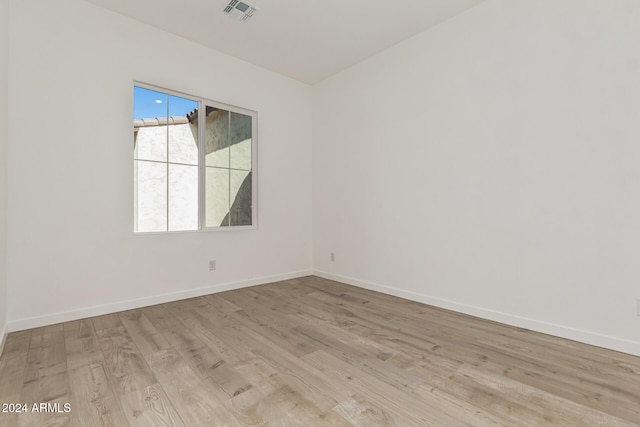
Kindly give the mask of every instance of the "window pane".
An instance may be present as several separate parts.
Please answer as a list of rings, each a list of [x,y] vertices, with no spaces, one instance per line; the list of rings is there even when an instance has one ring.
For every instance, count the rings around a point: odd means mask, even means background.
[[[252,176],[251,172],[231,170],[230,175],[231,199],[232,205],[230,209],[228,220],[229,226],[248,225],[252,225]]]
[[[168,105],[169,117],[168,122],[169,162],[194,165],[198,165],[197,119],[189,121],[189,117],[198,117],[194,115],[197,110],[198,102],[192,100],[171,95],[168,98]]]
[[[134,158],[144,160],[167,161],[167,128],[166,128],[168,109],[168,95],[164,93],[143,88],[138,87],[134,87]]]
[[[206,214],[206,219],[205,223],[206,227],[226,226],[230,224],[225,219],[229,211],[229,169],[223,168],[218,168],[206,167],[205,182],[205,194],[206,202],[205,206]]]
[[[206,120],[206,166],[220,167],[229,168],[229,112],[208,106],[206,108],[207,113]]]
[[[167,164],[144,161],[134,161],[134,189],[135,199],[134,203],[135,215],[135,231],[140,232],[150,232],[167,231]]]
[[[188,166],[169,164],[169,227],[169,231],[192,230],[197,230],[198,226],[198,166]]]
[[[135,140],[134,158],[141,160],[149,160],[166,162],[167,158],[167,126],[141,126],[133,133],[136,135]]]
[[[238,113],[230,112],[230,119],[231,138],[230,147],[230,167],[233,169],[238,169],[247,171],[251,171],[251,157],[252,121],[251,116]]]
[[[137,120],[151,118],[163,118],[167,117],[168,113],[167,111],[168,95],[165,93],[144,88],[136,86],[134,86],[134,120]]]

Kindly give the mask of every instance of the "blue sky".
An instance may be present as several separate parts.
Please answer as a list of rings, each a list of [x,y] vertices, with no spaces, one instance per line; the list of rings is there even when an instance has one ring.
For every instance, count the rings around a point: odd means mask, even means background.
[[[195,101],[156,91],[134,86],[134,119],[151,118],[171,116],[184,116],[189,112],[197,108],[198,103]]]

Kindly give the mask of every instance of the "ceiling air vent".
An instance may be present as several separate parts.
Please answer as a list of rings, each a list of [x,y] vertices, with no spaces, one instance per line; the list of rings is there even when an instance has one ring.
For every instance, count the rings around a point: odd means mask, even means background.
[[[256,11],[256,8],[244,2],[237,0],[231,0],[224,10],[224,13],[230,16],[234,19],[240,21],[245,21],[252,17],[254,12]]]

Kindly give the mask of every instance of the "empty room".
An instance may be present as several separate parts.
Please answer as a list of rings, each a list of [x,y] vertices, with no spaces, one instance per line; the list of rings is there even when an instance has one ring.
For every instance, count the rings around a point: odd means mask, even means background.
[[[636,0],[407,0],[403,2],[307,0],[0,0],[0,426],[640,426],[640,3]]]

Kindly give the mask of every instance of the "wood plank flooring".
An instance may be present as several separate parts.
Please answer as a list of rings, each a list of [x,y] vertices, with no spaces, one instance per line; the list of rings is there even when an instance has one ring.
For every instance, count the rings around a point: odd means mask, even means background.
[[[0,412],[0,426],[361,426],[640,426],[640,358],[474,318],[311,276],[9,334],[0,362],[0,404],[13,412]],[[11,404],[27,405],[27,412],[17,413]]]

